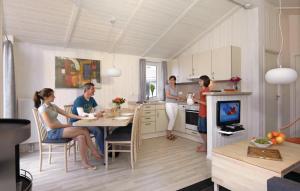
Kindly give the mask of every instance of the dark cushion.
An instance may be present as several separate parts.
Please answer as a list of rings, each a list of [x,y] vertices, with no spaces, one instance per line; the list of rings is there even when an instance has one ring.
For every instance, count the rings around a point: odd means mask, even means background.
[[[132,127],[132,123],[128,124],[127,126],[123,127],[119,127],[114,130],[113,129],[113,133],[131,133]]]
[[[113,132],[113,133],[107,136],[106,141],[130,141],[131,139],[131,133],[119,133]]]
[[[56,144],[63,143],[67,143],[73,140],[71,138],[67,138],[55,139],[50,139],[46,138],[43,142],[44,143],[54,143],[52,144],[58,143]]]
[[[277,177],[273,177],[267,180],[267,190],[270,191],[299,191],[300,189],[300,183],[283,178]]]

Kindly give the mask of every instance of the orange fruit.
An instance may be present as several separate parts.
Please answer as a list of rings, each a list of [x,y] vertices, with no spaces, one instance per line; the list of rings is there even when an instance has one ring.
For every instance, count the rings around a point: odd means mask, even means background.
[[[284,138],[280,136],[276,137],[276,141],[279,145],[280,144],[284,142]]]
[[[286,137],[284,133],[279,133],[279,135],[278,136],[283,138],[285,140]]]
[[[275,138],[272,138],[271,140],[272,144],[277,144],[277,142]]]
[[[279,132],[273,131],[272,134],[273,137],[277,137],[279,134]]]
[[[267,135],[268,138],[271,139],[273,138],[272,132],[269,132]]]

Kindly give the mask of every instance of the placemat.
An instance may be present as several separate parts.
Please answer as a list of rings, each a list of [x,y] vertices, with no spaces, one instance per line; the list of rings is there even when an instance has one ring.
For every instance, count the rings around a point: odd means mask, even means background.
[[[280,150],[274,149],[260,148],[256,147],[248,146],[248,150],[247,155],[249,157],[259,158],[271,160],[276,160],[281,161],[282,159],[281,155],[279,151]]]

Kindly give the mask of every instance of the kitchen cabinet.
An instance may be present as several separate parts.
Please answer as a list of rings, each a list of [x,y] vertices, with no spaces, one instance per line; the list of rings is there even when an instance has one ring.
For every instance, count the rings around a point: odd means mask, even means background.
[[[168,77],[172,75],[174,75],[179,81],[179,66],[178,59],[173,59],[172,61],[168,62],[167,66],[168,76]]]
[[[198,77],[198,78],[203,75],[206,75],[210,77],[211,78],[212,71],[211,64],[211,54],[212,56],[211,50],[207,50],[209,51],[205,51],[197,53],[193,55],[193,76]]]
[[[186,130],[185,125],[185,106],[183,105],[179,105],[178,107],[178,111],[175,123],[174,130],[182,133],[185,133]]]
[[[165,132],[167,129],[168,123],[168,119],[165,109],[160,109],[156,110],[156,132],[160,132],[161,131]]]
[[[212,69],[211,78],[214,80],[228,80],[233,76],[240,76],[241,64],[241,49],[238,47],[232,46],[228,46],[230,47],[225,47],[212,50],[211,63],[211,71]]]
[[[178,82],[189,82],[188,78],[192,76],[193,71],[192,62],[192,55],[190,54],[186,55],[183,55],[179,56],[178,60],[179,64],[179,77]]]
[[[201,76],[201,75],[205,75],[209,76],[213,80],[228,80],[234,76],[240,76],[241,72],[241,50],[239,47],[231,46],[220,48],[205,51],[193,54],[182,55],[168,63],[168,72],[169,76],[171,75],[175,75],[177,79],[177,82],[189,82],[191,78],[197,78]]]
[[[150,138],[155,137],[162,136],[166,133],[168,122],[168,118],[165,109],[165,105],[163,104],[146,104],[142,106],[142,115],[140,119],[140,123],[142,131],[143,138]]]
[[[142,134],[149,133],[154,133],[155,131],[156,122],[155,121],[155,105],[144,105],[142,108],[142,113],[140,121],[141,128],[142,130]]]

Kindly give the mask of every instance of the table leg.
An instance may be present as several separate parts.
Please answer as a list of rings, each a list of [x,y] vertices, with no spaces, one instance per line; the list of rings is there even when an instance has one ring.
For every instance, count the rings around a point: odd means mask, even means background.
[[[106,153],[106,144],[105,143],[107,135],[107,127],[105,126],[103,127],[104,131],[104,150]],[[104,158],[103,162],[104,160],[103,165],[105,165],[106,158],[106,155],[104,152]]]

